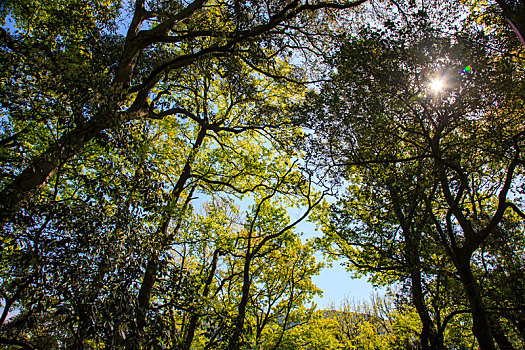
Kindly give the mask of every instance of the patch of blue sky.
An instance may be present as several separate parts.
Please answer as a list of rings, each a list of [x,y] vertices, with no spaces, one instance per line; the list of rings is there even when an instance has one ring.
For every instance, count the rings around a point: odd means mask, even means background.
[[[325,266],[321,271],[319,275],[314,277],[313,281],[316,286],[323,291],[323,295],[314,297],[314,301],[317,305],[318,309],[326,309],[335,306],[341,305],[345,300],[349,300],[359,302],[369,301],[371,296],[375,294],[381,295],[385,293],[385,289],[374,287],[372,283],[368,282],[367,277],[356,278],[349,272],[345,268],[343,259],[341,259],[328,263],[322,253],[318,252],[316,255],[316,260],[324,262]],[[311,222],[304,220],[295,227],[295,232],[301,232],[303,241],[322,237],[322,232]],[[288,212],[292,221],[299,217],[302,213],[301,208],[290,208]]]

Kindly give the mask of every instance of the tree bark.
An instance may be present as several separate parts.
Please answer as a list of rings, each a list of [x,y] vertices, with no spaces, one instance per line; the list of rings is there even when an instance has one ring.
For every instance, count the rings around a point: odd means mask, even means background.
[[[473,324],[472,331],[477,340],[481,350],[494,350],[496,349],[490,326],[488,320],[488,316],[481,297],[480,288],[474,276],[473,276],[470,264],[471,256],[462,256],[457,254],[454,262],[469,302],[472,316]]]
[[[405,214],[399,204],[401,201],[396,188],[394,188],[391,181],[387,181],[387,185],[392,201],[393,208],[402,230],[405,243],[405,262],[410,274],[411,284],[411,294],[413,303],[422,323],[422,329],[419,335],[422,350],[428,350],[433,349],[438,350],[443,348],[443,342],[435,330],[434,324],[425,303],[421,275],[420,242],[421,239],[420,234],[416,234],[412,218],[414,213]],[[414,211],[417,205],[417,200],[413,200],[413,208],[409,211]]]
[[[504,331],[502,328],[498,318],[499,318],[497,314],[493,315],[489,315],[489,321],[494,339],[496,342],[500,350],[516,350],[512,344],[506,336]]]
[[[244,263],[243,272],[243,279],[241,300],[238,307],[238,313],[233,323],[233,330],[231,335],[229,341],[227,348],[229,350],[239,350],[239,343],[241,336],[246,314],[246,310],[249,299],[249,295],[251,282],[250,270],[251,260],[253,256],[251,250],[251,232],[248,238],[248,245]]]
[[[421,346],[423,350],[440,349],[434,342],[437,340],[433,330],[433,323],[426,306],[424,302],[423,291],[421,285],[421,274],[417,265],[410,269],[411,283],[411,288],[412,300],[418,314],[422,323],[422,329],[419,335]]]
[[[186,350],[190,350],[193,340],[196,329],[199,323],[200,316],[196,311],[191,315],[187,330],[182,349]],[[216,271],[218,260],[220,254],[220,250],[218,249],[214,251],[212,260],[212,264],[210,270],[202,295],[205,299],[208,296],[211,283],[212,285],[214,275]]]

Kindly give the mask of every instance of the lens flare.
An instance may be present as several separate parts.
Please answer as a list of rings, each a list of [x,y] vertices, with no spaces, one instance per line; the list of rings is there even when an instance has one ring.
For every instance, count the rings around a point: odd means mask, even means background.
[[[437,93],[438,92],[444,89],[444,83],[442,79],[436,79],[430,82],[430,87],[433,91]]]

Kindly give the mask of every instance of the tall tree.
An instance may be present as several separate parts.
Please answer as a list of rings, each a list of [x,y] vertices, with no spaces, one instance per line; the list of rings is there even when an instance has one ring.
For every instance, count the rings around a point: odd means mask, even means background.
[[[242,2],[236,1],[218,2],[205,0],[160,2],[135,1],[130,11],[131,18],[125,38],[115,34],[117,16],[122,6],[120,2],[94,2],[86,1],[42,3],[12,0],[4,4],[2,9],[3,19],[10,15],[22,32],[13,36],[6,28],[1,30],[3,61],[12,63],[20,73],[27,71],[20,84],[28,99],[40,101],[35,107],[51,103],[62,112],[60,117],[37,112],[43,107],[33,109],[32,104],[20,99],[19,82],[9,78],[3,88],[14,100],[5,100],[5,114],[9,121],[4,138],[4,146],[28,138],[38,126],[42,127],[54,121],[59,123],[59,128],[53,128],[53,135],[36,144],[22,164],[9,163],[10,170],[1,190],[2,208],[0,222],[4,226],[14,218],[32,194],[46,184],[58,171],[61,165],[76,155],[93,140],[134,120],[171,116],[186,117],[194,111],[181,107],[176,95],[166,104],[159,101],[170,93],[160,85],[177,85],[179,78],[201,60],[215,58],[219,63],[223,57],[236,57],[261,74],[281,76],[273,70],[273,64],[303,42],[302,38],[315,34],[316,18],[323,11],[354,8],[365,1],[347,2],[256,1]],[[33,117],[24,119],[19,106]],[[43,88],[34,89],[33,79]],[[293,79],[293,74],[286,74],[284,78]]]
[[[376,235],[367,239],[368,231],[361,231],[365,248],[368,240],[387,238],[381,251],[392,257],[391,244],[395,238],[376,234],[388,230],[393,222],[405,236],[404,243],[405,266],[419,265],[417,242],[427,235],[446,252],[460,280],[469,303],[473,321],[473,331],[481,349],[493,349],[495,337],[501,347],[506,341],[495,336],[496,324],[491,326],[480,280],[474,271],[480,248],[486,240],[497,235],[508,215],[522,215],[517,180],[521,173],[523,139],[522,118],[523,85],[522,64],[499,52],[491,52],[483,42],[491,40],[481,34],[470,32],[470,40],[464,40],[460,33],[454,37],[446,38],[434,31],[423,18],[419,25],[395,30],[393,26],[383,32],[364,30],[358,38],[348,37],[333,63],[337,70],[335,77],[305,109],[306,124],[312,126],[319,136],[317,149],[326,151],[328,162],[343,169],[343,176],[360,189],[369,188],[376,213],[352,212],[343,222],[351,232],[359,222],[365,221]],[[412,278],[412,286],[417,288],[417,267]],[[425,313],[420,306],[418,310],[423,321]],[[424,219],[430,231],[419,224]],[[413,289],[414,304],[418,305],[416,294]],[[371,259],[382,259],[380,254]]]
[[[51,186],[42,189],[39,202],[26,205],[23,220],[13,223],[2,239],[6,249],[2,254],[2,286],[9,304],[4,310],[19,309],[20,313],[13,322],[7,322],[2,329],[9,340],[41,347],[52,341],[62,348],[82,348],[94,344],[130,348],[165,345],[189,348],[200,335],[202,319],[217,323],[221,344],[228,343],[226,322],[232,322],[232,318],[220,319],[220,310],[215,314],[205,309],[203,315],[196,313],[208,299],[199,299],[200,292],[212,299],[213,292],[239,289],[239,262],[246,254],[244,246],[233,248],[218,244],[205,254],[199,255],[207,239],[205,230],[197,230],[193,221],[195,197],[225,197],[229,200],[247,201],[250,197],[270,191],[268,197],[295,197],[286,203],[304,203],[309,210],[315,206],[308,191],[309,182],[295,164],[299,153],[290,148],[291,142],[301,131],[290,122],[287,103],[301,99],[304,90],[301,85],[271,78],[254,71],[243,59],[223,57],[197,62],[176,83],[161,82],[158,104],[169,105],[171,100],[165,97],[167,90],[177,97],[185,117],[167,116],[129,122],[118,130],[106,133],[62,166]],[[215,221],[213,230],[233,228],[229,239],[240,240],[241,232],[214,212],[201,219]],[[250,308],[250,290],[245,294],[243,312],[238,315],[238,340],[243,339]],[[217,282],[225,256],[230,254],[232,275]],[[285,61],[273,64],[274,73],[282,75],[291,68]],[[239,294],[226,292],[225,303],[234,308]],[[253,262],[259,258],[250,253],[247,274],[251,277]],[[285,289],[308,295],[313,293],[295,286]],[[290,307],[300,307],[306,299],[297,300]],[[278,235],[267,239],[264,243],[272,244]],[[8,268],[14,261],[17,267],[15,273]],[[312,274],[316,269],[308,259]],[[177,330],[178,321],[184,326]],[[38,321],[43,327],[34,327]]]
[[[152,315],[157,316],[155,303],[168,275],[181,306],[197,290],[185,289],[187,281],[213,275],[213,260],[198,273],[176,265],[168,257],[192,229],[187,219],[193,214],[193,197],[227,195],[242,201],[249,193],[285,186],[291,197],[304,189],[300,175],[285,176],[297,154],[289,148],[291,139],[301,133],[288,120],[286,104],[302,98],[301,72],[288,63],[296,49],[317,50],[308,40],[320,33],[315,18],[358,6],[361,2],[246,1],[135,1],[128,4],[118,1],[60,1],[54,2],[14,0],[1,3],[1,80],[1,200],[0,221],[2,226],[1,281],[5,303],[2,315],[2,341],[46,347],[82,348],[94,343],[117,347],[147,345],[152,326]],[[13,309],[19,312],[13,321],[6,317]],[[191,331],[186,332],[186,344],[191,344]],[[242,332],[242,316],[236,329]],[[219,259],[220,249],[211,254]]]

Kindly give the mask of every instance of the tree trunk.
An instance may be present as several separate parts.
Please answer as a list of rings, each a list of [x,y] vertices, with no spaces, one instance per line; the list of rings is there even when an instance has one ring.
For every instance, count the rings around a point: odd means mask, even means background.
[[[190,318],[188,326],[182,349],[186,350],[190,350],[193,340],[195,332],[199,322],[200,317],[198,313],[193,313]],[[213,282],[213,278],[215,274],[217,266],[219,254],[220,254],[220,250],[218,249],[213,253],[212,264],[202,295],[205,299],[208,296],[211,283]]]
[[[43,154],[35,158],[30,165],[16,177],[14,181],[7,185],[0,193],[0,228],[3,228],[6,224],[12,220],[14,216],[21,206],[34,192],[42,187],[48,179],[56,173],[60,164],[76,154],[102,130],[106,127],[104,124],[90,121],[86,127],[78,127],[69,133],[63,136]]]
[[[494,350],[496,349],[490,326],[488,320],[487,313],[482,301],[480,293],[480,288],[472,273],[470,262],[471,257],[462,257],[457,254],[454,260],[455,266],[458,272],[470,305],[473,323],[472,331],[477,340],[481,350]]]
[[[150,304],[151,292],[155,283],[158,266],[158,258],[156,254],[152,254],[148,260],[143,279],[137,299],[137,305],[135,309],[135,315],[136,321],[130,335],[126,341],[125,349],[136,350],[141,348],[140,344],[143,330],[146,324],[146,315]]]
[[[392,199],[392,203],[397,218],[402,229],[405,243],[405,262],[409,270],[411,282],[411,294],[413,303],[422,323],[422,329],[419,335],[421,344],[422,350],[428,350],[433,349],[438,350],[443,348],[443,342],[436,332],[434,326],[433,322],[429,314],[428,309],[425,303],[422,285],[421,272],[420,247],[421,235],[413,227],[412,214],[406,215],[399,204],[401,201],[398,195],[398,190],[393,186],[392,181],[388,180],[387,185]],[[416,200],[412,205],[416,205]]]
[[[514,346],[512,344],[508,339],[505,334],[505,333],[502,328],[498,318],[499,318],[497,314],[489,316],[489,320],[493,336],[500,350],[515,350]]]
[[[151,296],[151,292],[155,283],[158,267],[158,253],[152,253],[148,260],[140,290],[137,298],[136,319],[136,329],[132,331],[132,335],[127,343],[126,349],[136,349],[139,345],[142,331],[146,324],[146,314],[149,307]],[[180,176],[170,196],[171,206],[175,206],[180,198],[187,182],[191,176],[191,169],[196,156],[207,134],[207,128],[201,127],[190,152],[186,160]],[[182,217],[180,218],[179,222],[172,235],[168,234],[169,225],[172,219],[169,213],[162,220],[158,230],[159,237],[162,237],[159,249],[160,253],[170,242],[170,238],[179,230]],[[184,212],[191,199],[192,189],[183,207]]]
[[[243,328],[246,314],[246,310],[249,298],[250,286],[251,282],[250,275],[250,270],[251,260],[252,256],[250,252],[251,237],[249,237],[248,242],[248,247],[245,260],[243,272],[243,276],[242,293],[241,300],[238,307],[238,314],[234,321],[232,334],[230,338],[229,343],[227,347],[228,350],[239,350],[239,343]]]
[[[423,292],[421,285],[421,274],[417,265],[410,265],[416,268],[411,268],[410,274],[411,278],[411,292],[414,305],[422,323],[422,329],[419,335],[422,349],[425,350],[435,349],[436,350],[440,349],[439,344],[435,344],[437,338],[434,329],[432,320],[424,301]]]

